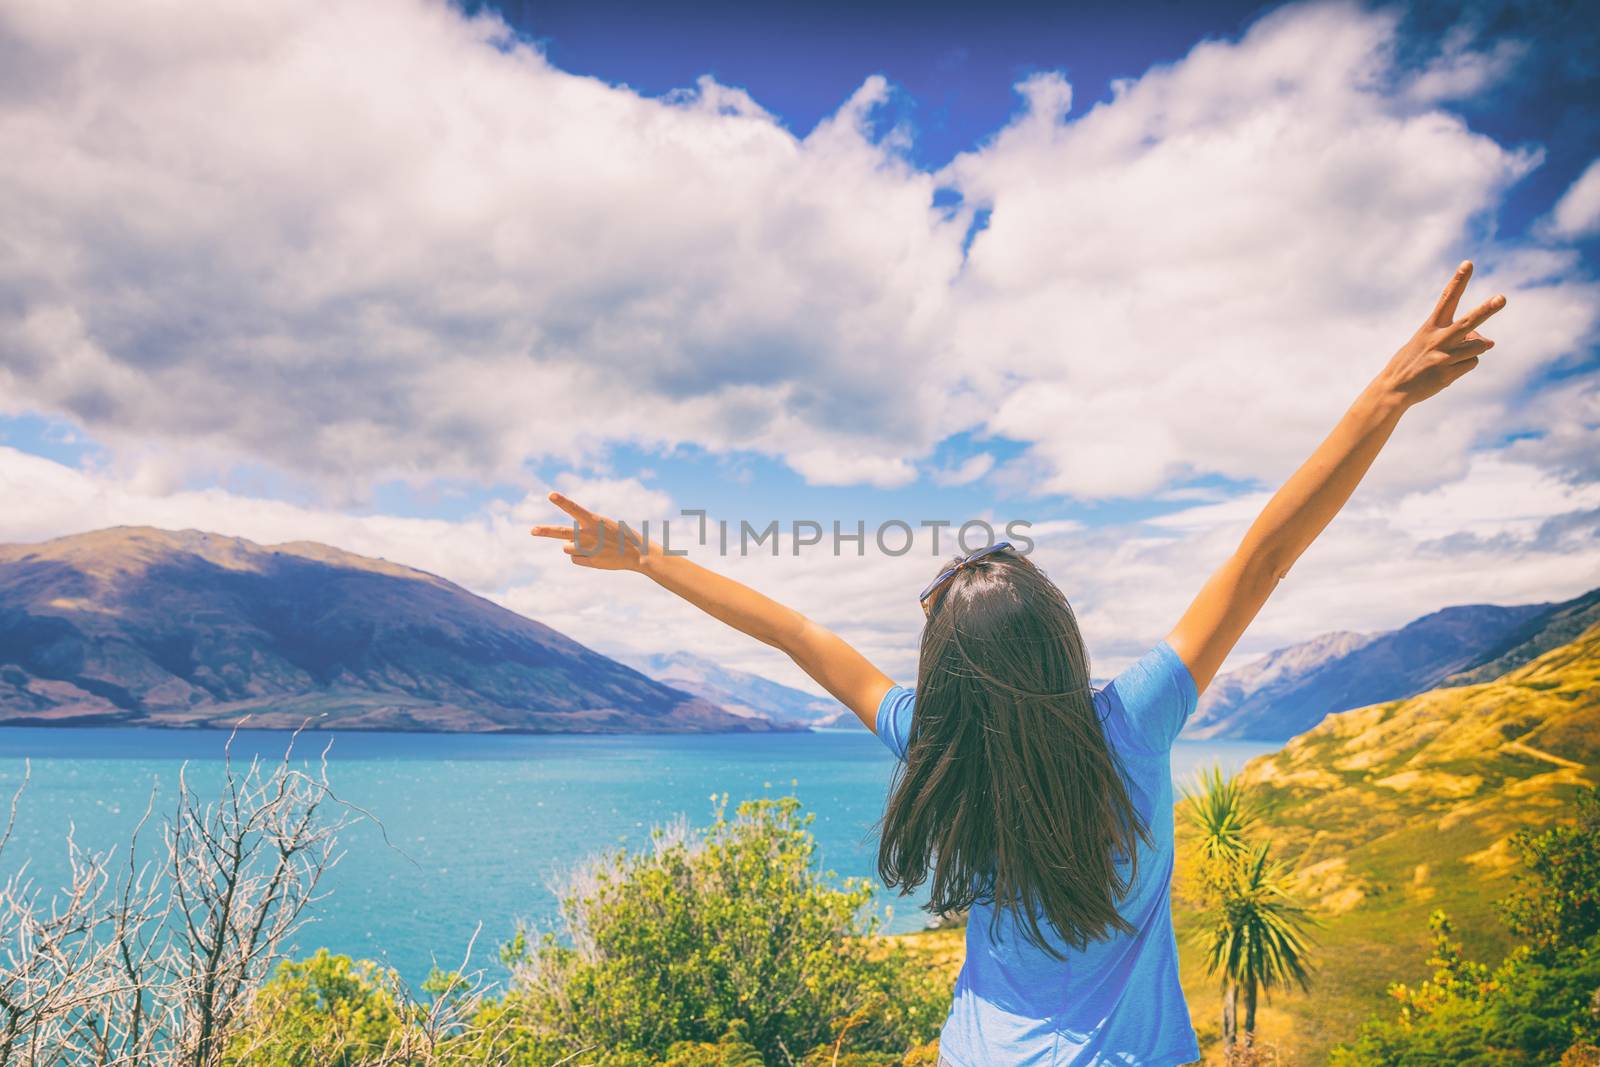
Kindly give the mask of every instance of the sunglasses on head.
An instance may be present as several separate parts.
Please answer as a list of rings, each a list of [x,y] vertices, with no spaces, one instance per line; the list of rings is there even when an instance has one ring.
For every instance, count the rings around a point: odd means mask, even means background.
[[[1009,541],[1000,541],[967,555],[961,560],[939,574],[920,594],[919,599],[924,611],[928,611],[928,600],[943,585],[964,567],[1000,551],[1012,547]]]

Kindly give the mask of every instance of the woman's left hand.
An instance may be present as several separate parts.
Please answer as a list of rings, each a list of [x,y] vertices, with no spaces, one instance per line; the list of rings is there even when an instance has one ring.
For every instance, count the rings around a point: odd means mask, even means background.
[[[1506,305],[1504,295],[1494,296],[1460,319],[1455,319],[1456,311],[1473,270],[1471,261],[1464,261],[1446,285],[1432,312],[1416,332],[1394,355],[1373,384],[1385,394],[1397,399],[1407,408],[1437,394],[1476,367],[1480,356],[1494,346],[1494,342],[1477,332],[1477,328]]]

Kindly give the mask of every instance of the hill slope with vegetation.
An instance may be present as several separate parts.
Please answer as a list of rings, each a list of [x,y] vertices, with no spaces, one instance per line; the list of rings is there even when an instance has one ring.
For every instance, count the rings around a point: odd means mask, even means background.
[[[1241,775],[1278,856],[1297,872],[1292,886],[1324,924],[1319,934],[1312,993],[1285,996],[1265,1015],[1264,1036],[1280,1038],[1307,1062],[1317,1062],[1327,1047],[1353,1037],[1363,1019],[1390,1006],[1384,992],[1392,981],[1415,982],[1425,976],[1432,938],[1427,918],[1434,909],[1447,909],[1470,955],[1497,958],[1509,947],[1494,904],[1512,889],[1518,860],[1510,841],[1517,830],[1549,826],[1586,785],[1600,782],[1600,623],[1571,641],[1490,682],[1446,688],[1334,715],[1275,754],[1252,761]],[[1208,1024],[1216,995],[1189,952],[1184,977],[1198,1021]],[[1179,894],[1180,937],[1191,926]]]

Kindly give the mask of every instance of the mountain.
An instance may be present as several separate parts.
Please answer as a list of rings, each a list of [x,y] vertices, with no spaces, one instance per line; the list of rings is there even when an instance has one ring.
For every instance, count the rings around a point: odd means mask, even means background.
[[[9,724],[115,724],[228,727],[249,712],[252,726],[287,727],[320,715],[317,726],[364,729],[533,732],[746,731],[777,728],[768,720],[732,714],[692,694],[661,684],[546,627],[423,571],[309,542],[269,545],[193,530],[120,527],[34,544],[0,546],[0,721]]]
[[[1446,679],[1446,684],[1462,685],[1491,680],[1553,648],[1572,640],[1600,619],[1600,587],[1576,598],[1554,605],[1515,628],[1498,643],[1483,653],[1468,667]]]
[[[722,708],[739,715],[769,718],[778,722],[810,726],[830,726],[849,711],[832,699],[818,696],[775,682],[759,675],[727,668],[701,656],[682,651],[671,653],[620,658],[625,662],[660,682],[704,698]]]
[[[1510,891],[1519,866],[1510,838],[1518,829],[1541,829],[1563,815],[1577,789],[1600,782],[1600,622],[1578,636],[1492,681],[1428,692],[1335,714],[1276,753],[1254,759],[1240,774],[1261,817],[1260,834],[1272,842],[1274,855],[1298,869],[1291,888],[1319,917],[1311,995],[1286,997],[1275,1008],[1299,1062],[1325,1062],[1325,1047],[1354,1034],[1359,1021],[1373,1011],[1394,1011],[1383,990],[1392,981],[1416,982],[1430,973],[1428,915],[1435,907],[1449,912],[1472,957],[1496,959],[1509,947],[1494,902]],[[1216,985],[1201,974],[1198,952],[1185,957],[1185,982],[1209,1017]],[[1180,899],[1175,908],[1181,937],[1196,930],[1199,915]],[[1179,867],[1193,867],[1181,853]]]
[[[1259,661],[1215,679],[1203,695],[1183,736],[1190,739],[1224,738],[1281,741],[1312,728],[1328,714],[1420,693],[1479,663],[1491,650],[1501,648],[1515,633],[1560,605],[1538,604],[1509,607],[1481,604],[1445,608],[1417,619],[1398,630],[1372,634],[1334,632],[1273,652]],[[1516,646],[1532,652],[1531,635]]]
[[[1253,717],[1268,720],[1272,707],[1302,699],[1306,689],[1314,692],[1320,673],[1381,635],[1341,631],[1334,631],[1304,642],[1273,651],[1255,662],[1215,678],[1202,696],[1185,732],[1185,736],[1201,739],[1217,736],[1232,736],[1241,726],[1253,724]]]

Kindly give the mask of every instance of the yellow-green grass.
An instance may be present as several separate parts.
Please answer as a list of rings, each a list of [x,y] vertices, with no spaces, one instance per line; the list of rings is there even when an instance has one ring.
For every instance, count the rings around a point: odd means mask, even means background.
[[[1570,642],[1491,682],[1445,689],[1333,715],[1277,753],[1254,760],[1241,773],[1261,817],[1256,832],[1272,840],[1275,854],[1294,868],[1293,889],[1318,917],[1312,991],[1276,995],[1258,1011],[1259,1035],[1296,1064],[1321,1064],[1332,1046],[1353,1037],[1363,1019],[1393,1010],[1385,991],[1393,981],[1415,982],[1426,976],[1430,941],[1426,916],[1437,907],[1449,912],[1470,955],[1496,961],[1510,945],[1494,904],[1511,889],[1518,870],[1509,839],[1517,829],[1543,827],[1558,819],[1578,788],[1600,782],[1600,624]],[[1195,938],[1199,924],[1183,827],[1179,825],[1179,874],[1173,897],[1184,985],[1207,1058],[1215,1059],[1221,997],[1217,981],[1204,975]],[[960,965],[963,931],[941,929],[900,939],[952,978]]]

